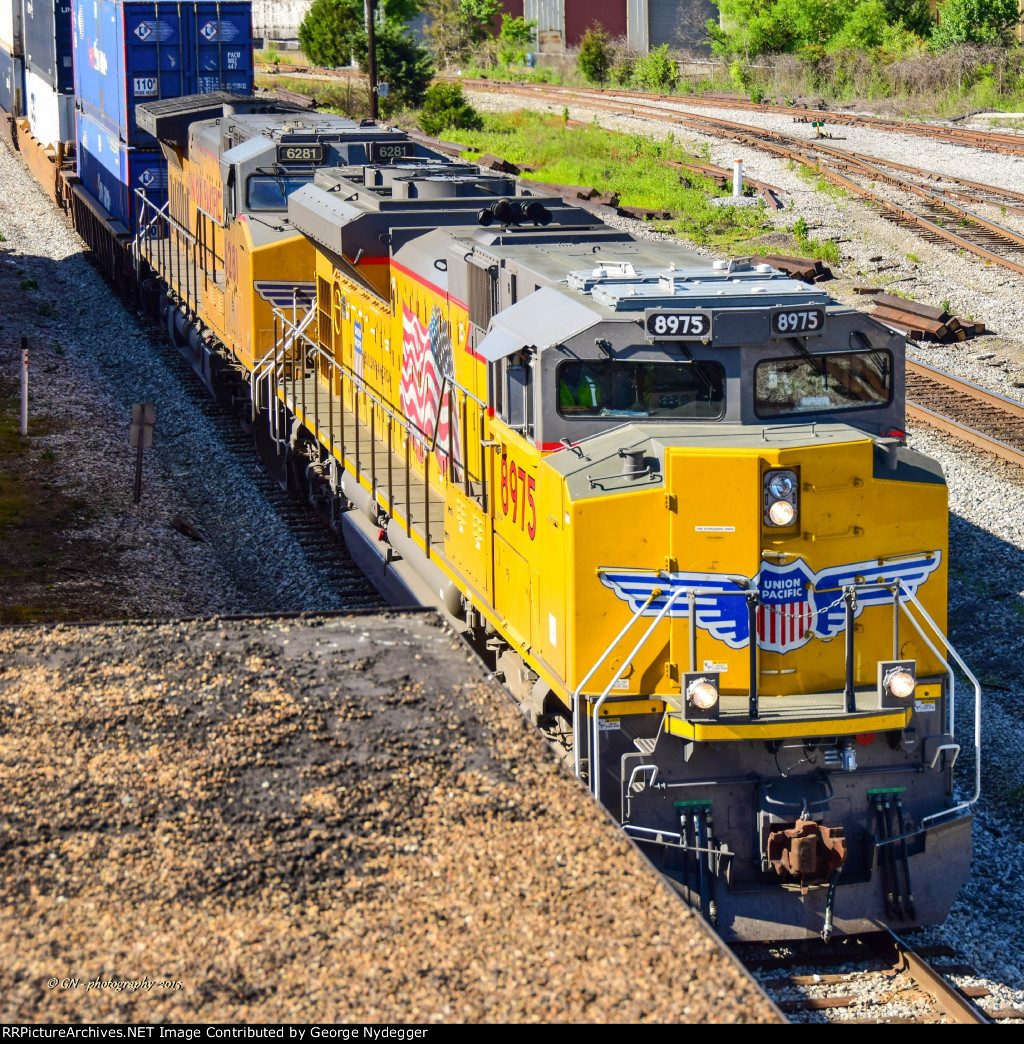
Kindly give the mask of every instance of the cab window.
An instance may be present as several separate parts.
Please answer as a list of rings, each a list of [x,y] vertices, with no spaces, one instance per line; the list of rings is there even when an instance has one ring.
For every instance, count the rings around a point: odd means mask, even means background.
[[[820,354],[768,360],[758,363],[755,369],[755,414],[764,418],[886,406],[892,400],[892,355],[887,350]]]
[[[566,417],[637,417],[667,419],[715,419],[723,415],[725,374],[721,363],[706,361],[636,362],[613,359],[584,361],[572,360],[560,362],[556,369],[557,407],[559,415]]]
[[[252,175],[246,181],[246,206],[252,210],[287,210],[287,197],[303,185],[311,182],[312,178],[307,176],[284,175],[280,176],[268,175]]]

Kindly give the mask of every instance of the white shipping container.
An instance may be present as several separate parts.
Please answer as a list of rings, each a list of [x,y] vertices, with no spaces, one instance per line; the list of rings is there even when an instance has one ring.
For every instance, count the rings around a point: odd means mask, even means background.
[[[22,10],[22,0],[0,0],[0,45],[10,54],[20,57],[23,53]]]
[[[56,146],[59,142],[75,140],[75,113],[74,94],[58,94],[45,79],[26,67],[25,74],[25,110],[34,136],[44,144]]]

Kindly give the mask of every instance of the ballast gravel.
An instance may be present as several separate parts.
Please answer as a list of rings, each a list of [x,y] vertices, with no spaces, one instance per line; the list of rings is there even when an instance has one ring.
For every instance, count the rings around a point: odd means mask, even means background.
[[[20,338],[29,339],[30,418],[45,421],[46,431],[31,438],[32,454],[51,458],[56,488],[91,505],[88,520],[67,535],[82,548],[82,558],[105,554],[108,566],[102,575],[73,561],[62,565],[49,598],[55,607],[78,607],[78,617],[177,616],[258,611],[334,610],[353,604],[303,549],[259,488],[257,458],[231,451],[197,402],[196,384],[164,337],[143,325],[115,296],[86,257],[84,245],[17,156],[0,143],[0,285],[4,299],[0,308],[0,376],[13,389],[19,380]],[[144,453],[141,503],[133,504],[135,453],[128,445],[133,404],[153,402],[157,417],[152,448]],[[182,521],[202,538],[195,541],[171,525]],[[0,590],[0,623],[8,595]],[[357,593],[366,605],[367,581]]]
[[[462,645],[431,613],[404,615],[0,630],[0,823],[4,868],[0,883],[0,1021],[441,1023],[686,1022],[772,1023],[780,1018],[759,990],[564,768]]]

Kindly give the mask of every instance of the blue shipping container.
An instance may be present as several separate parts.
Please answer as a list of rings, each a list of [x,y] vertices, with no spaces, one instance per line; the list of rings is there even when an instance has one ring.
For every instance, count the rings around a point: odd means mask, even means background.
[[[149,199],[161,207],[167,201],[167,174],[166,163],[160,151],[130,148],[119,140],[116,132],[80,110],[77,114],[76,160],[78,173],[83,185],[112,216],[122,222],[131,232],[135,233],[138,208],[135,189],[144,189]]]
[[[25,114],[24,85],[24,73],[23,58],[15,57],[0,46],[0,109],[10,115],[21,116]]]
[[[135,126],[135,105],[141,102],[221,90],[250,94],[253,84],[251,0],[173,2],[146,0],[73,0],[75,91],[80,108],[116,131],[123,142],[134,146],[155,147],[155,139]]]
[[[72,24],[71,0],[24,0],[24,14],[23,29],[25,58],[27,66],[59,93],[71,93],[74,88]]]

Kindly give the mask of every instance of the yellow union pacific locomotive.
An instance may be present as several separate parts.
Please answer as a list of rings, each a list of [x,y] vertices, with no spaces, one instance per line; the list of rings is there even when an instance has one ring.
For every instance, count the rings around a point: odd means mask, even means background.
[[[139,107],[139,122],[160,137],[172,166],[171,201],[137,246],[158,277],[170,328],[194,350],[204,375],[234,379],[284,473],[330,515],[368,574],[394,604],[435,603],[493,662],[524,710],[564,752],[579,776],[683,894],[730,939],[795,937],[941,922],[968,873],[976,773],[963,796],[955,791],[954,676],[946,630],[947,494],[940,467],[904,444],[904,341],[878,322],[766,266],[706,259],[675,245],[636,240],[575,205],[523,191],[512,178],[441,158],[398,132],[330,117],[248,113],[211,97]]]

